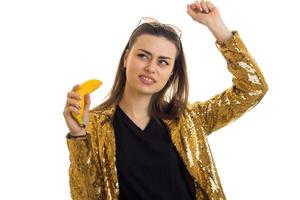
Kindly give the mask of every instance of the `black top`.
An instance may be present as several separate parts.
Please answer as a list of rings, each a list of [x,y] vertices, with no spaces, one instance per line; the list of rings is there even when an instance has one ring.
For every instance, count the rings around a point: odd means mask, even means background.
[[[116,163],[120,192],[120,200],[127,200],[139,199],[144,200],[190,200],[195,199],[195,191],[193,179],[187,171],[174,146],[169,136],[167,127],[161,122],[163,126],[161,126],[153,117],[143,131],[123,112],[121,108],[117,105],[113,123],[116,141]]]

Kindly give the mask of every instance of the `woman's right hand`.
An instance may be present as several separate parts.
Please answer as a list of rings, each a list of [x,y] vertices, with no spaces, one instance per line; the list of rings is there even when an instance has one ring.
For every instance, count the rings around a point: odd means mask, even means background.
[[[72,112],[76,113],[74,114],[79,114],[80,106],[79,101],[80,101],[80,95],[75,91],[79,88],[80,84],[79,86],[78,84],[73,87],[71,91],[67,93],[67,99],[63,113],[65,120],[71,134],[75,136],[81,135],[85,135],[86,134],[86,130],[80,126],[76,119],[72,116]],[[83,121],[86,126],[89,120],[89,109],[91,102],[89,93],[83,97],[81,97],[82,98],[84,98],[84,108]]]

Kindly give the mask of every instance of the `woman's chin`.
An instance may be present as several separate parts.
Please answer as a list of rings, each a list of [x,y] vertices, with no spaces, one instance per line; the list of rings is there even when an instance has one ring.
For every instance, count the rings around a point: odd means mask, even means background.
[[[139,87],[141,88],[136,88],[136,91],[139,93],[143,95],[152,95],[158,92],[156,89],[152,88],[151,88]]]

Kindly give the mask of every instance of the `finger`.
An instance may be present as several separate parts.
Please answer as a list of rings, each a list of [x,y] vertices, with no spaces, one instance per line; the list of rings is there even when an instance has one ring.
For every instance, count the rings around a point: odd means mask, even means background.
[[[74,87],[73,85],[72,92],[75,92],[79,89],[80,85],[79,84],[76,84]]]
[[[199,1],[195,1],[195,4],[197,8],[200,12],[203,12],[203,10]]]
[[[187,11],[190,7],[190,5],[189,4],[185,5],[187,6]]]
[[[206,1],[202,0],[200,3],[203,10],[207,13],[209,12],[209,10],[206,4]]]
[[[192,4],[188,5],[190,9],[193,9],[194,10],[198,8],[196,6],[195,3],[190,3]]]
[[[90,94],[86,94],[84,97],[84,101],[86,106],[87,109],[91,103]]]
[[[85,125],[88,125],[89,119],[89,111],[87,110],[85,110],[83,114],[83,120]]]
[[[77,115],[80,114],[79,108],[78,110],[77,108],[73,106],[69,106],[64,109],[64,113],[72,113],[72,112]]]
[[[73,114],[79,115],[77,114],[81,114],[80,113],[79,109],[73,106],[69,106],[68,109],[70,111],[75,113]]]
[[[192,8],[193,10],[192,5],[192,4],[187,4],[187,9],[188,13]]]
[[[197,9],[192,9],[191,6],[188,6],[188,8],[187,13],[192,17],[190,18],[195,19],[196,12],[194,11]]]
[[[68,99],[67,102],[66,106],[68,107],[69,106],[73,106],[78,108],[79,110],[80,108],[80,104],[78,100],[70,99]]]
[[[209,1],[207,1],[207,7],[211,10],[213,10],[215,6]]]
[[[70,98],[80,100],[83,98],[76,92],[72,91],[70,92],[68,92],[67,97]]]
[[[77,84],[73,86],[72,91],[76,91],[80,86],[81,85]]]

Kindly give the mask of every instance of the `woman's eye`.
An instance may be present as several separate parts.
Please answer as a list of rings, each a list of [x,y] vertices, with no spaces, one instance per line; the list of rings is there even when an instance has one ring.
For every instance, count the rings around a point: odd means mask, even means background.
[[[149,58],[144,54],[138,54],[138,57],[145,58]],[[169,63],[164,60],[161,60],[158,62],[163,63],[164,61],[164,65],[169,65]]]
[[[165,65],[169,65],[167,64],[169,63],[164,60],[159,61],[161,62],[165,62]]]
[[[148,57],[144,54],[138,54],[138,56],[143,58],[144,57]]]

